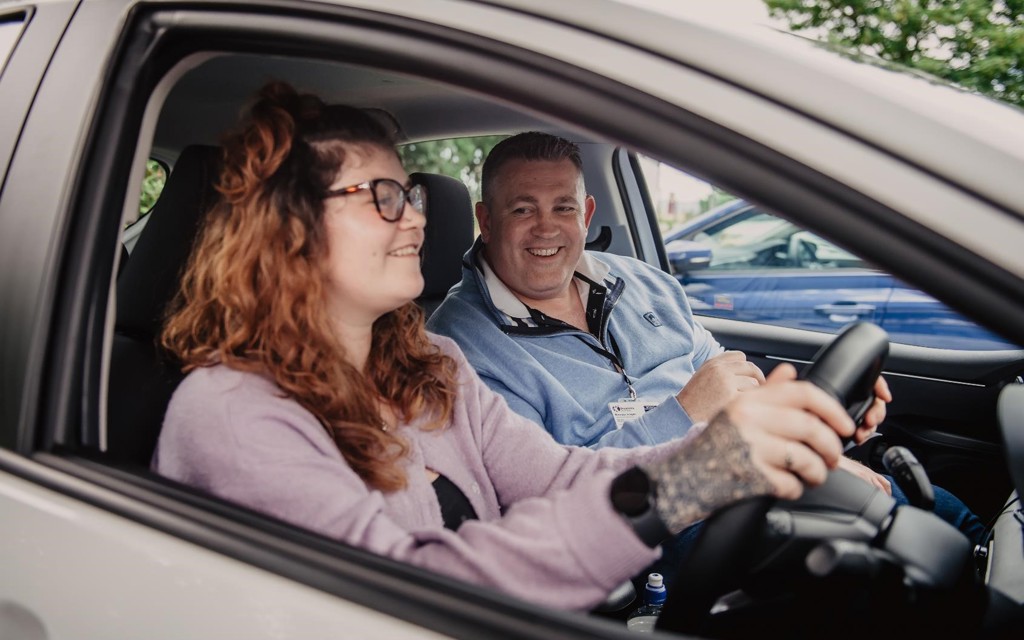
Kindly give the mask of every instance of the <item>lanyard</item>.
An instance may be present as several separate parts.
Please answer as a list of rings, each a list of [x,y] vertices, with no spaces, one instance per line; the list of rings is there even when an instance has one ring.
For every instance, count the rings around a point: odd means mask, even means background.
[[[609,332],[609,339],[614,352],[609,351],[598,345],[593,344],[582,335],[577,334],[576,337],[595,352],[609,360],[613,366],[622,376],[627,388],[630,400],[634,402],[637,398],[637,393],[633,386],[630,378],[626,372],[618,354],[618,349],[613,336]]]
[[[609,360],[613,366],[622,376],[627,389],[630,401],[635,401],[638,396],[630,378],[626,372],[619,355],[619,350],[613,335],[609,331],[608,336],[613,351],[609,351],[601,346],[599,336],[605,328],[606,314],[605,303],[608,290],[605,286],[589,279],[576,272],[575,277],[585,280],[590,287],[587,307],[585,311],[590,335],[598,340],[599,344],[595,345],[582,335],[576,327],[556,318],[552,318],[537,310],[527,305],[531,318],[539,327],[546,327],[573,330],[577,338],[598,354]]]

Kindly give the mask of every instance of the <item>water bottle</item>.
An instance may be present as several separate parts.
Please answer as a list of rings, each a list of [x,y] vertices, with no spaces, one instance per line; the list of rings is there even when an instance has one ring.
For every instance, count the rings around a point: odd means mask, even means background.
[[[662,575],[658,573],[649,573],[643,596],[644,603],[628,616],[626,624],[629,631],[638,632],[654,632],[656,622],[666,598],[666,590]]]

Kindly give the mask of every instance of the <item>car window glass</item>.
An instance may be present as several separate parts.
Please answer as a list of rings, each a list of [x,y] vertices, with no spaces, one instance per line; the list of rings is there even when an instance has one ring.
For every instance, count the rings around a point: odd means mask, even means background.
[[[825,239],[786,220],[752,208],[711,227],[698,229],[693,236],[694,242],[707,244],[711,251],[711,258],[707,270],[774,269],[810,269],[869,268],[863,261]]]
[[[929,347],[968,350],[1013,349],[1016,345],[992,334],[929,295],[873,267],[850,252],[815,233],[663,163],[642,157],[639,164],[651,196],[670,267],[684,288],[694,314],[825,332],[836,333],[854,321],[871,321],[886,330],[893,342]]]
[[[490,135],[414,142],[399,146],[399,153],[404,166],[409,173],[420,172],[442,174],[461,180],[468,188],[473,202],[480,201],[481,174],[484,160],[492,148],[506,136]]]
[[[24,23],[22,14],[11,17],[0,17],[0,73],[2,73],[5,66],[21,32]]]
[[[165,165],[157,160],[151,158],[146,161],[145,173],[141,188],[139,207],[139,215],[141,216],[149,212],[158,200],[166,182],[168,173]]]

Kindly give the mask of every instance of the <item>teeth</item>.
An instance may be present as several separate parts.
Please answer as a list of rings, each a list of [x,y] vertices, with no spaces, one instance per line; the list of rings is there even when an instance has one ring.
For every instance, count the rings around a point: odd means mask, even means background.
[[[527,249],[533,255],[541,257],[546,257],[551,256],[556,254],[560,250],[557,248],[552,248],[548,249]]]
[[[389,255],[397,257],[403,257],[417,254],[418,252],[417,247],[412,246],[408,246],[389,252]]]

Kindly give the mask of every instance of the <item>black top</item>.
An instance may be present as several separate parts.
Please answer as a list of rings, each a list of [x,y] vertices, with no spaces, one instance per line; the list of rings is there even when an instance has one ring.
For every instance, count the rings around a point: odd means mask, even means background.
[[[444,475],[438,475],[432,484],[439,501],[445,527],[454,531],[458,529],[464,521],[478,518],[474,508],[462,491]]]

